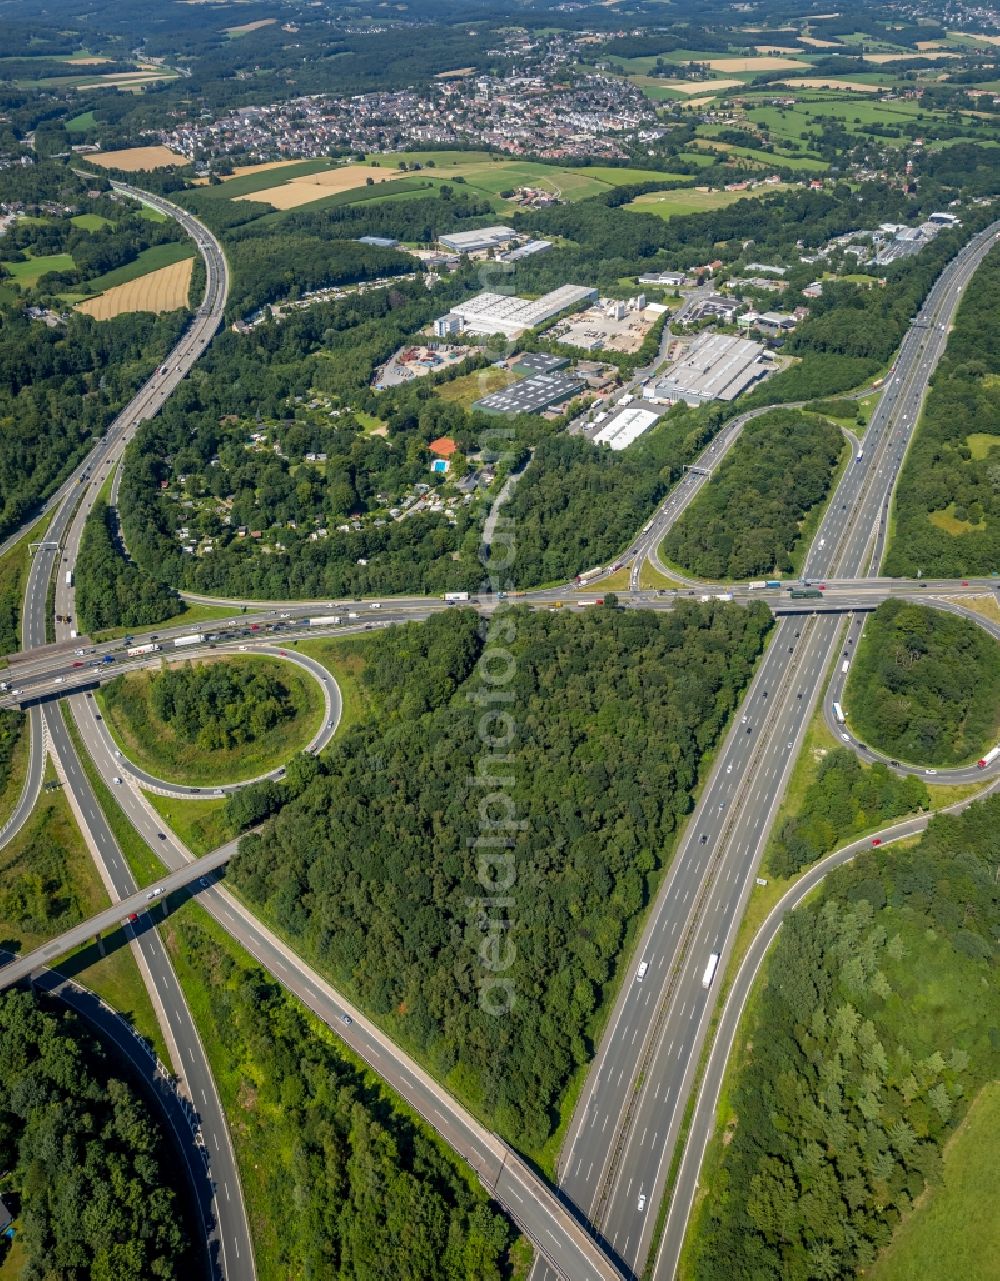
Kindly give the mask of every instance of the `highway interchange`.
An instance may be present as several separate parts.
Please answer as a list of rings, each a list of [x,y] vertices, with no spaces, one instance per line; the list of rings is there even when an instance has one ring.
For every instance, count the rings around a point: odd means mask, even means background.
[[[714,1003],[700,983],[706,957],[714,950],[725,958],[754,880],[761,851],[826,674],[839,658],[852,611],[869,609],[890,594],[969,596],[993,587],[991,582],[916,584],[874,578],[884,546],[889,501],[929,376],[946,342],[947,327],[965,283],[998,233],[991,227],[962,251],[940,277],[903,344],[864,441],[864,456],[847,468],[813,542],[805,574],[826,587],[823,601],[790,602],[785,594],[732,589],[737,600],[766,599],[780,620],[654,903],[577,1108],[560,1163],[560,1197],[268,931],[214,880],[233,846],[197,861],[163,826],[136,786],[115,789],[119,805],[172,873],[156,886],[138,891],[81,768],[57,703],[67,698],[87,749],[107,782],[124,767],[85,687],[164,654],[127,659],[117,641],[97,647],[71,635],[72,623],[59,623],[56,647],[46,647],[48,584],[56,565],[56,613],[66,620],[76,616],[72,575],[83,525],[104,481],[142,420],[154,414],[207,344],[219,323],[227,285],[222,250],[202,226],[167,201],[141,196],[181,221],[197,241],[207,265],[206,302],[161,372],[148,381],[67,485],[29,576],[23,623],[24,654],[11,669],[2,701],[30,709],[31,757],[20,823],[31,808],[50,747],[115,904],[75,942],[110,927],[124,935],[138,952],[180,1074],[195,1107],[215,1195],[207,1231],[214,1269],[226,1277],[253,1277],[253,1257],[235,1162],[211,1073],[150,914],[192,889],[210,913],[278,979],[339,1033],[464,1156],[541,1252],[532,1276],[605,1277],[639,1274],[651,1249],[657,1210]],[[257,650],[318,633],[306,619],[335,606],[359,616],[340,630],[359,630],[427,616],[445,604],[413,596],[386,602],[275,604],[269,615],[237,615],[190,652]],[[672,608],[676,594],[639,591],[637,566],[655,558],[662,537],[735,438],[744,418],[729,423],[629,549],[633,588],[621,602],[645,608]],[[686,1218],[672,1209],[656,1263],[656,1276],[672,1277]],[[0,972],[4,986],[76,945],[61,938]],[[340,696],[329,689],[323,728],[312,746],[319,751],[336,728]],[[543,609],[574,598],[565,589],[525,594],[526,602]],[[167,653],[179,629],[162,628],[157,639]],[[157,788],[162,782],[124,765],[131,778]],[[631,977],[640,958],[647,964],[641,984]],[[499,604],[488,596],[479,603],[485,613]]]

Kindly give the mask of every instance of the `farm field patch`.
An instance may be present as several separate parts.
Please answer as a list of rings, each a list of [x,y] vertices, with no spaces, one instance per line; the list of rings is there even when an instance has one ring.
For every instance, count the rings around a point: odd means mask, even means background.
[[[125,313],[140,311],[164,312],[187,306],[194,259],[189,258],[148,273],[134,280],[113,287],[88,300],[78,304],[76,309],[98,320],[106,320]]]
[[[89,162],[102,168],[114,168],[129,172],[134,172],[187,164],[187,158],[161,145],[154,145],[92,154],[86,157]]]

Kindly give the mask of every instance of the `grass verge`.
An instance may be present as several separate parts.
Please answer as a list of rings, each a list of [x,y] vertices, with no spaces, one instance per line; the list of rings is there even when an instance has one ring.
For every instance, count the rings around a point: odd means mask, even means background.
[[[227,802],[224,798],[213,798],[202,800],[192,800],[169,797],[143,790],[143,794],[165,823],[195,855],[199,857],[219,847],[234,837],[236,833],[225,820],[225,810]]]

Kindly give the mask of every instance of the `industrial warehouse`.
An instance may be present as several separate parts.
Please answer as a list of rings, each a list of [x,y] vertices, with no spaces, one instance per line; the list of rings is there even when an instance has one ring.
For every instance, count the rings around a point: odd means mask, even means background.
[[[569,400],[585,387],[584,379],[578,375],[562,372],[543,372],[533,374],[474,403],[473,408],[495,413],[511,414],[526,413],[541,413]]]
[[[706,333],[697,337],[682,357],[669,368],[663,376],[646,385],[643,392],[645,398],[654,402],[671,403],[683,400],[693,406],[713,400],[730,401],[775,370],[772,355],[760,344],[747,339],[718,334]]]
[[[597,296],[597,289],[572,285],[564,285],[534,300],[529,300],[513,295],[503,295],[487,291],[454,306],[451,311],[434,322],[434,332],[437,337],[445,337],[460,333],[483,335],[501,334],[510,338],[515,338],[566,310],[579,307]]]

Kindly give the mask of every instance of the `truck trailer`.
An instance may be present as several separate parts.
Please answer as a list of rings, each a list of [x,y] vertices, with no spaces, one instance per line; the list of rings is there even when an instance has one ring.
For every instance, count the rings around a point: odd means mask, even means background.
[[[154,653],[160,650],[159,644],[153,643],[148,643],[128,648],[126,652],[129,657],[134,657]]]
[[[314,626],[339,625],[342,620],[341,615],[325,615],[311,618],[307,620],[307,625]]]
[[[198,645],[205,642],[205,635],[200,633],[193,633],[174,638],[173,644],[177,648]]]

